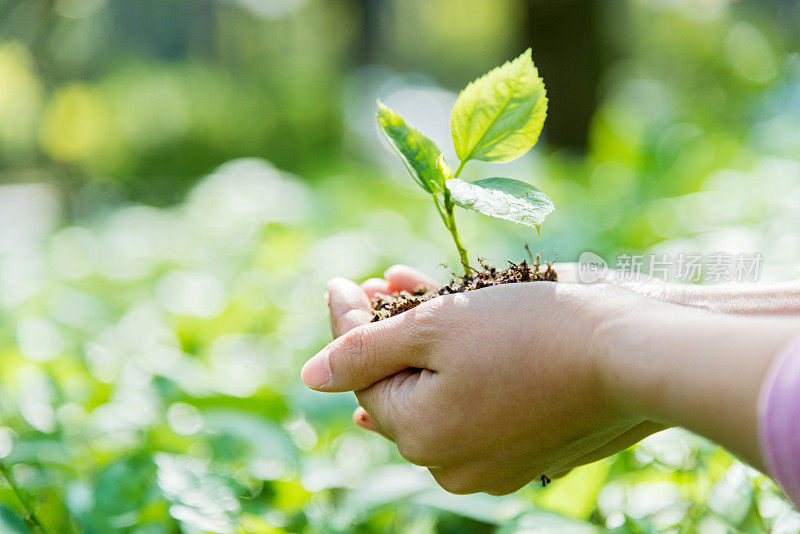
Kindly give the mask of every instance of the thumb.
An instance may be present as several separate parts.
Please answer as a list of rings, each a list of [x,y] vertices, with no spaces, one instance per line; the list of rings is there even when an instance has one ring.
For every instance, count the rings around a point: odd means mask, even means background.
[[[301,372],[301,379],[310,388],[327,392],[358,391],[408,368],[424,368],[427,353],[426,336],[420,335],[413,318],[408,313],[388,319],[356,327],[334,341],[306,362]]]

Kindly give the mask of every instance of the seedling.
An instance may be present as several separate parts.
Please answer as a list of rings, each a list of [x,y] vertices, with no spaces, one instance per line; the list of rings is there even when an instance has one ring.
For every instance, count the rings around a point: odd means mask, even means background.
[[[456,206],[477,211],[489,216],[527,225],[539,230],[544,220],[555,208],[551,199],[536,187],[520,180],[496,177],[469,182],[458,179],[464,167],[471,160],[499,163],[513,160],[528,152],[537,142],[545,120],[548,102],[543,81],[539,76],[528,48],[521,56],[498,67],[471,83],[460,94],[451,113],[451,132],[459,163],[454,173],[444,159],[442,152],[433,141],[406,123],[402,117],[379,101],[377,116],[381,129],[417,184],[432,197],[436,209],[455,243],[465,275],[473,270],[457,229],[454,212]]]

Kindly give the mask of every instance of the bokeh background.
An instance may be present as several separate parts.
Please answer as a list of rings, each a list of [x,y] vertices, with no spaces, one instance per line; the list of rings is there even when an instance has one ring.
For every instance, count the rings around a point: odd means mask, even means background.
[[[310,393],[297,379],[300,364],[330,339],[322,292],[329,276],[374,277],[396,261],[411,264],[445,280],[441,263],[458,264],[448,236],[431,207],[378,135],[373,114],[378,96],[451,153],[448,112],[464,84],[530,46],[549,91],[550,111],[541,143],[530,154],[501,168],[469,164],[465,176],[505,175],[529,180],[549,194],[558,208],[537,236],[527,228],[462,212],[458,217],[467,249],[498,264],[523,257],[525,241],[551,260],[574,260],[585,250],[607,258],[655,251],[761,253],[765,281],[800,277],[800,8],[794,0],[729,1],[721,0],[136,0],[0,0],[0,531],[5,532],[405,532],[704,532],[800,532],[800,517],[771,482],[712,444],[680,430],[665,431],[610,459],[582,468],[544,489],[532,485],[509,497],[451,496],[438,489],[425,471],[402,462],[391,446],[351,425],[352,396]]]

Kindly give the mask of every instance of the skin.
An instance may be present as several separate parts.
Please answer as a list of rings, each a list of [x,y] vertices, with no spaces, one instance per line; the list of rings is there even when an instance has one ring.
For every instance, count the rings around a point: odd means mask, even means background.
[[[682,426],[716,441],[762,471],[765,466],[757,438],[757,406],[760,386],[769,366],[781,347],[800,332],[800,318],[789,315],[799,310],[800,296],[797,285],[767,286],[742,291],[669,285],[645,279],[622,285],[612,275],[601,283],[577,285],[574,265],[557,265],[560,283],[543,282],[497,286],[462,294],[439,297],[391,319],[371,324],[370,296],[438,284],[409,267],[394,266],[380,279],[370,279],[360,286],[343,278],[330,281],[328,294],[332,329],[337,339],[307,362],[300,375],[308,386],[323,392],[354,391],[361,407],[354,412],[355,423],[395,441],[401,455],[412,463],[426,466],[440,485],[449,492],[507,494],[544,475],[554,478],[577,466],[608,456],[665,427]]]
[[[752,285],[718,285],[708,286],[668,283],[658,279],[641,275],[634,281],[627,281],[621,272],[607,270],[601,281],[656,300],[698,308],[719,313],[743,315],[767,315],[800,314],[800,281]],[[560,282],[580,283],[577,263],[561,263],[555,265]],[[399,266],[401,270],[410,269],[409,273],[416,271],[409,267]]]

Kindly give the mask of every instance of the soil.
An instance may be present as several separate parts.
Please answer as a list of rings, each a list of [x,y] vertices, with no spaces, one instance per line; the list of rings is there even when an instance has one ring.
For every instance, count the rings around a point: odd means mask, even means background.
[[[389,295],[377,294],[371,301],[374,312],[373,322],[389,318],[414,308],[426,301],[438,296],[465,292],[502,284],[542,281],[557,281],[557,275],[550,262],[540,263],[541,253],[532,259],[530,265],[525,259],[516,265],[509,261],[509,267],[499,270],[479,259],[480,270],[474,269],[464,276],[459,276],[451,272],[453,278],[450,283],[436,290],[421,288],[413,292],[403,291],[395,295]]]

